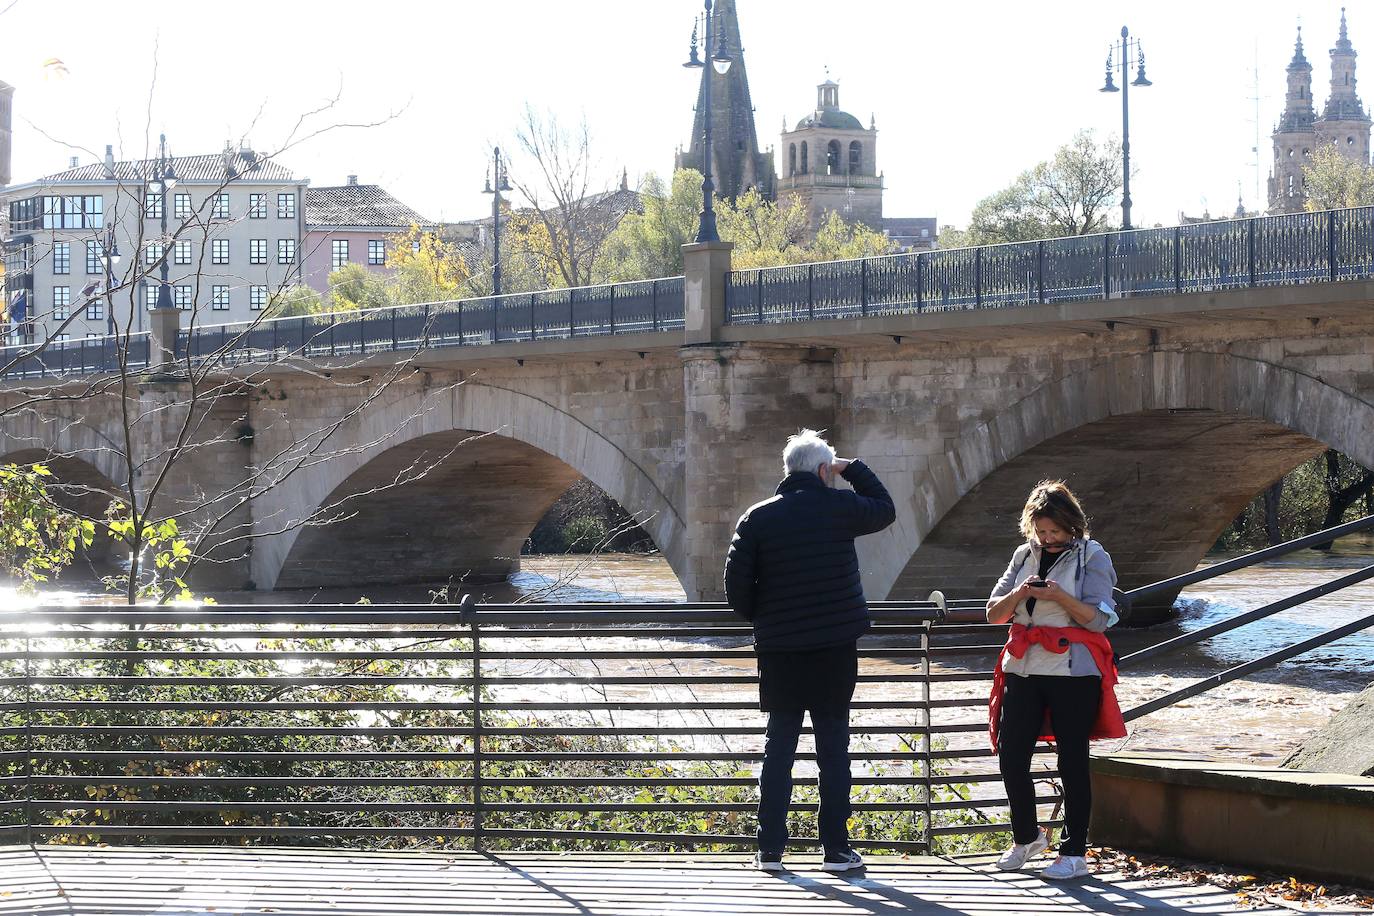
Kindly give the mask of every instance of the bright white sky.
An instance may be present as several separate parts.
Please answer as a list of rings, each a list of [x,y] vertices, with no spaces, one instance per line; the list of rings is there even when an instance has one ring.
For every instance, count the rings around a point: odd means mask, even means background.
[[[349,172],[381,185],[429,218],[451,220],[480,217],[491,205],[481,193],[491,144],[513,147],[513,133],[526,102],[574,121],[585,115],[608,186],[628,167],[632,185],[647,172],[669,173],[674,149],[688,140],[698,78],[680,67],[700,0],[416,0],[403,4],[354,0],[181,0],[21,0],[0,18],[0,78],[15,85],[14,181],[30,180],[66,167],[69,155],[89,163],[111,141],[125,158],[140,157],[164,129],[176,154],[211,153],[244,134],[259,151],[279,147],[299,115],[342,90],[341,103],[313,122],[374,121],[401,112],[382,127],[331,132],[281,156],[282,162],[317,185],[342,183]],[[1051,152],[1081,127],[1120,132],[1120,95],[1099,95],[1107,47],[1125,23],[1143,40],[1152,87],[1130,93],[1136,225],[1173,224],[1180,210],[1226,214],[1235,208],[1238,180],[1249,208],[1256,204],[1254,68],[1259,63],[1261,182],[1270,166],[1269,133],[1282,106],[1285,73],[1300,13],[1319,106],[1328,94],[1329,49],[1336,39],[1341,0],[1153,0],[1065,0],[916,3],[904,0],[737,0],[761,146],[776,145],[784,116],[793,123],[811,109],[826,66],[841,85],[841,105],[865,121],[877,114],[879,166],[889,182],[884,211],[891,216],[938,216],[941,223],[964,224],[975,202]],[[1374,67],[1374,7],[1353,5],[1349,33]],[[63,61],[65,77],[42,65],[49,57]],[[154,57],[159,71],[148,114]]]

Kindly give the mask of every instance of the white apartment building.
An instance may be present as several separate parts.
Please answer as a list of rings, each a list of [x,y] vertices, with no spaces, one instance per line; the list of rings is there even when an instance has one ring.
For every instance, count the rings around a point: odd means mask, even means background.
[[[102,335],[127,324],[136,332],[148,330],[146,311],[156,305],[164,260],[173,305],[190,313],[181,324],[210,325],[253,320],[280,290],[299,282],[305,219],[304,194],[307,180],[245,147],[216,154],[167,157],[176,180],[158,194],[150,190],[159,160],[116,161],[109,146],[103,162],[79,165],[31,182],[0,188],[0,199],[9,218],[4,246],[6,311],[11,339],[45,339],[57,332],[67,339]]]

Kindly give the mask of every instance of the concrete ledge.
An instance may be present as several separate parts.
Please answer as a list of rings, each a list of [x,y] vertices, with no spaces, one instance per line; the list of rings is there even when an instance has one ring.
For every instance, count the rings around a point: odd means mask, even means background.
[[[1094,843],[1153,853],[1205,859],[1366,886],[1374,884],[1374,778],[1337,774],[1311,773],[1168,755],[1122,755],[1092,759],[1094,797],[1091,836]]]

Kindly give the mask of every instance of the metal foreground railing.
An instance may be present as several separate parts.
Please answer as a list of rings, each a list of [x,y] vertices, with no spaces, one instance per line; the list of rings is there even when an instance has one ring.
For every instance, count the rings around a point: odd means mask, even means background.
[[[194,608],[46,608],[0,613],[0,842],[264,842],[386,847],[419,845],[487,849],[681,850],[751,848],[765,718],[759,711],[749,626],[719,604],[478,605],[448,606],[217,606]],[[860,680],[852,711],[855,845],[861,849],[922,853],[980,849],[1005,842],[1006,802],[987,738],[986,708],[992,667],[1006,628],[951,620],[981,616],[982,601],[949,602],[935,592],[927,602],[873,602],[874,629],[860,642]],[[1374,577],[1374,564],[1318,587],[1121,658],[1126,676],[1139,663]],[[1374,625],[1370,615],[1132,708],[1130,720]],[[1121,595],[1123,601],[1197,582],[1374,525],[1374,516]],[[793,809],[797,843],[814,845],[815,755],[803,740]],[[1037,762],[1042,823],[1057,824],[1059,790],[1050,755]]]
[[[747,625],[720,605],[212,607],[193,609],[49,608],[0,616],[3,830],[10,841],[253,841],[393,845],[417,843],[495,848],[746,848],[752,845],[757,772],[764,732]],[[933,667],[934,659],[992,650],[932,638],[940,615],[936,602],[874,604],[875,628],[862,642],[862,666],[853,715],[857,846],[915,852],[955,847],[980,834],[1005,829],[1003,805],[979,713],[987,701],[982,675]],[[798,834],[814,837],[814,754],[799,752]]]

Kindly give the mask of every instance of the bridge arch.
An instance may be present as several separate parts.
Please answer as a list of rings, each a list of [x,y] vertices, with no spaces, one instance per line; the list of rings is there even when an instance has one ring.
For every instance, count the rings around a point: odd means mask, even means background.
[[[946,584],[951,567],[962,571],[952,590],[958,597],[981,597],[1000,571],[1017,538],[1014,519],[1031,484],[1046,477],[1067,477],[1083,496],[1128,588],[1192,569],[1254,494],[1326,447],[1338,449],[1367,466],[1374,466],[1374,404],[1316,377],[1272,362],[1224,352],[1151,352],[1114,359],[1049,382],[986,422],[968,430],[913,483],[907,518],[869,549],[874,593],[907,598]]]
[[[254,512],[260,528],[272,529],[275,520],[300,520],[343,499],[345,520],[335,525],[298,527],[260,540],[253,549],[253,577],[260,588],[282,588],[388,582],[440,581],[467,572],[489,580],[517,567],[520,546],[540,517],[579,475],[586,477],[639,521],[680,577],[684,563],[686,538],[682,516],[661,485],[624,450],[579,419],[545,401],[508,389],[470,381],[439,392],[413,391],[370,406],[349,431],[352,442],[368,445],[343,451],[297,474],[273,498],[260,500]],[[401,486],[373,492],[399,475],[416,477]]]
[[[82,580],[93,579],[118,574],[122,552],[117,543],[100,524],[112,502],[124,502],[122,493],[111,478],[88,459],[89,453],[32,447],[23,448],[0,455],[0,465],[17,465],[44,464],[52,473],[46,487],[49,497],[59,506],[83,518],[96,521],[98,525],[91,547],[79,550],[71,569],[59,578]]]

